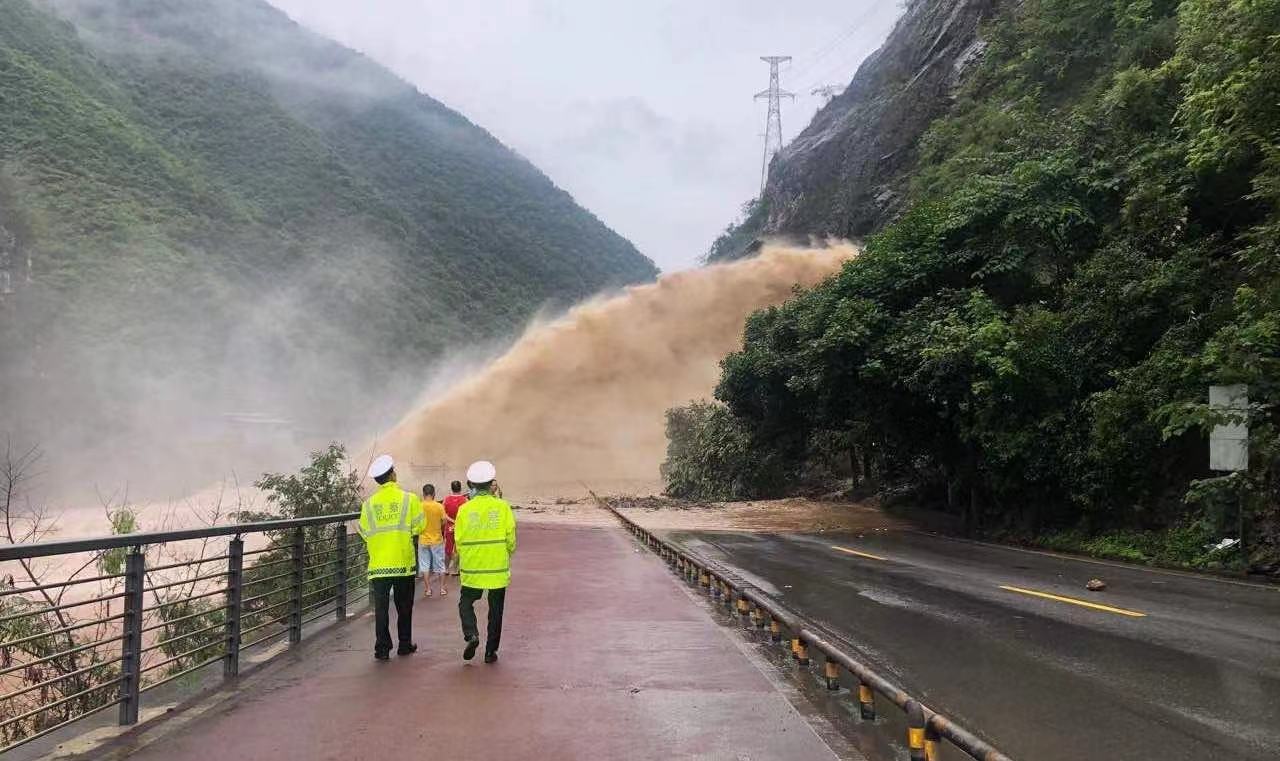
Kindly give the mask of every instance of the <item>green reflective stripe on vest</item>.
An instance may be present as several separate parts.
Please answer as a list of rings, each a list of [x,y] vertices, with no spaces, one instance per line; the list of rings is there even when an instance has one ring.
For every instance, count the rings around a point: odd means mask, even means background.
[[[401,526],[385,526],[374,529],[365,532],[365,536],[367,537],[383,533],[398,532],[402,532],[408,530]]]
[[[506,541],[505,537],[500,539],[486,540],[474,540],[455,543],[459,546],[468,546],[494,544],[504,544]]]
[[[397,528],[402,531],[407,529],[409,524],[409,510],[411,498],[410,493],[406,492],[402,500],[402,508],[400,516],[400,520]]]

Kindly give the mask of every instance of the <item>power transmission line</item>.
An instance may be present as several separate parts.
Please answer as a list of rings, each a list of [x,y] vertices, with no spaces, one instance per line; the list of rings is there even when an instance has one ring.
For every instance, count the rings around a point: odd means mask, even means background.
[[[835,65],[825,69],[806,86],[811,87],[817,87],[822,86],[821,82],[828,81],[833,77],[838,75],[851,77],[856,71],[855,61],[859,65],[869,54],[865,48],[855,49],[853,57],[846,55],[836,59]]]
[[[770,80],[769,87],[753,96],[757,100],[767,97],[768,103],[761,180],[760,194],[763,195],[770,161],[773,156],[780,152],[783,144],[780,111],[780,100],[785,97],[794,100],[795,94],[780,89],[779,74],[779,64],[791,60],[791,56],[762,56],[760,59],[770,64]]]
[[[815,71],[816,67],[824,63],[828,56],[836,52],[840,45],[863,28],[864,24],[879,10],[877,3],[871,1],[865,11],[861,14],[848,26],[843,29],[826,43],[800,57],[801,64],[793,69],[788,69],[787,74],[792,77],[806,76]]]

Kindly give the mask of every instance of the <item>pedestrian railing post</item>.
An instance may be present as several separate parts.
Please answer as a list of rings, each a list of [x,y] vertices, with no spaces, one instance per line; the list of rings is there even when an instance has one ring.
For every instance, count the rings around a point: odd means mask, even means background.
[[[122,651],[119,717],[119,725],[132,725],[138,721],[141,673],[142,625],[144,602],[145,568],[145,555],[140,547],[134,547],[125,555],[124,614],[122,629]]]
[[[335,612],[336,620],[341,621],[346,618],[348,574],[347,572],[348,536],[346,525],[340,523],[335,527],[336,563],[336,575]]]
[[[796,639],[797,644],[796,655],[796,659],[800,666],[808,666],[810,661],[807,643],[800,639]]]
[[[292,557],[291,599],[289,622],[289,643],[294,646],[301,641],[302,631],[302,607],[305,543],[305,534],[303,528],[299,527],[293,530]]]
[[[906,703],[906,708],[908,731],[908,748],[910,761],[927,761],[925,749],[925,724],[923,708],[918,701],[911,699]]]
[[[237,676],[241,643],[243,576],[243,541],[240,536],[236,536],[228,544],[228,584],[226,594],[227,609],[225,623],[225,653],[223,663],[223,675],[225,680]]]
[[[771,615],[770,616],[769,626],[771,639],[775,643],[780,643],[782,640],[782,634],[779,621]]]
[[[926,723],[924,740],[925,744],[924,751],[925,758],[929,761],[935,761],[940,758],[940,745],[941,739],[937,731],[931,723]]]

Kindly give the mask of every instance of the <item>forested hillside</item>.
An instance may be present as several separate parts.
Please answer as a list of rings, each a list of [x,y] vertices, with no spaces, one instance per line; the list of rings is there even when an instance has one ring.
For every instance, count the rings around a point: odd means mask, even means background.
[[[369,404],[391,395],[400,403],[425,380],[415,375],[444,349],[508,336],[540,308],[566,305],[606,288],[652,278],[653,264],[493,136],[358,54],[305,30],[262,0],[0,0],[0,374],[0,430],[55,450],[96,446],[104,458],[121,449],[120,431],[146,429],[149,442],[177,426],[244,410],[295,419],[314,431],[327,431],[374,413]]]
[[[947,95],[946,107],[916,142],[900,217],[869,239],[865,253],[829,282],[750,319],[743,349],[725,359],[716,402],[671,412],[667,486],[676,494],[706,497],[777,495],[851,475],[866,485],[962,515],[970,529],[1142,560],[1243,565],[1241,557],[1205,551],[1206,542],[1236,534],[1238,504],[1245,504],[1246,535],[1254,569],[1275,569],[1280,512],[1280,104],[1280,0],[1028,0],[996,3],[979,29],[981,55]],[[1209,384],[1239,382],[1250,386],[1251,467],[1247,474],[1225,478],[1208,470],[1207,427],[1220,418],[1206,409]],[[947,3],[919,0],[906,13],[923,18]],[[827,185],[824,176],[802,200],[811,212]],[[770,174],[794,182],[782,156]]]

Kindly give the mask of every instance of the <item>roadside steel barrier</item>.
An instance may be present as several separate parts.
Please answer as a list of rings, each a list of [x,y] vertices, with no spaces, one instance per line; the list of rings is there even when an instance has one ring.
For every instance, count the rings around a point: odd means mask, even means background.
[[[617,517],[629,531],[667,562],[676,573],[705,592],[715,601],[733,608],[759,631],[767,630],[770,642],[787,644],[795,661],[804,668],[810,664],[811,651],[820,652],[824,658],[823,678],[829,691],[838,691],[841,672],[847,672],[856,682],[856,689],[849,692],[858,702],[860,719],[870,721],[876,718],[875,695],[880,695],[905,713],[907,725],[907,747],[909,761],[932,761],[939,757],[939,742],[945,740],[972,758],[982,761],[1012,761],[1008,756],[944,715],[933,710],[817,632],[815,625],[783,607],[761,591],[737,579],[709,560],[659,537],[597,498],[598,503]]]
[[[143,694],[220,662],[223,680],[239,675],[241,653],[267,643],[299,644],[305,625],[329,616],[342,622],[350,606],[369,595],[362,570],[367,558],[363,541],[349,539],[347,523],[358,519],[357,513],[181,530],[0,546],[0,563],[19,563],[17,573],[0,564],[0,754],[117,705],[120,726],[137,723]],[[200,557],[163,563],[168,544],[203,539]],[[229,538],[223,551],[205,558],[209,539]],[[44,580],[63,568],[77,568],[57,582]],[[255,535],[262,546],[246,551],[244,537]],[[77,575],[96,566],[98,574],[81,578]],[[353,595],[348,587],[355,581],[362,589]]]

